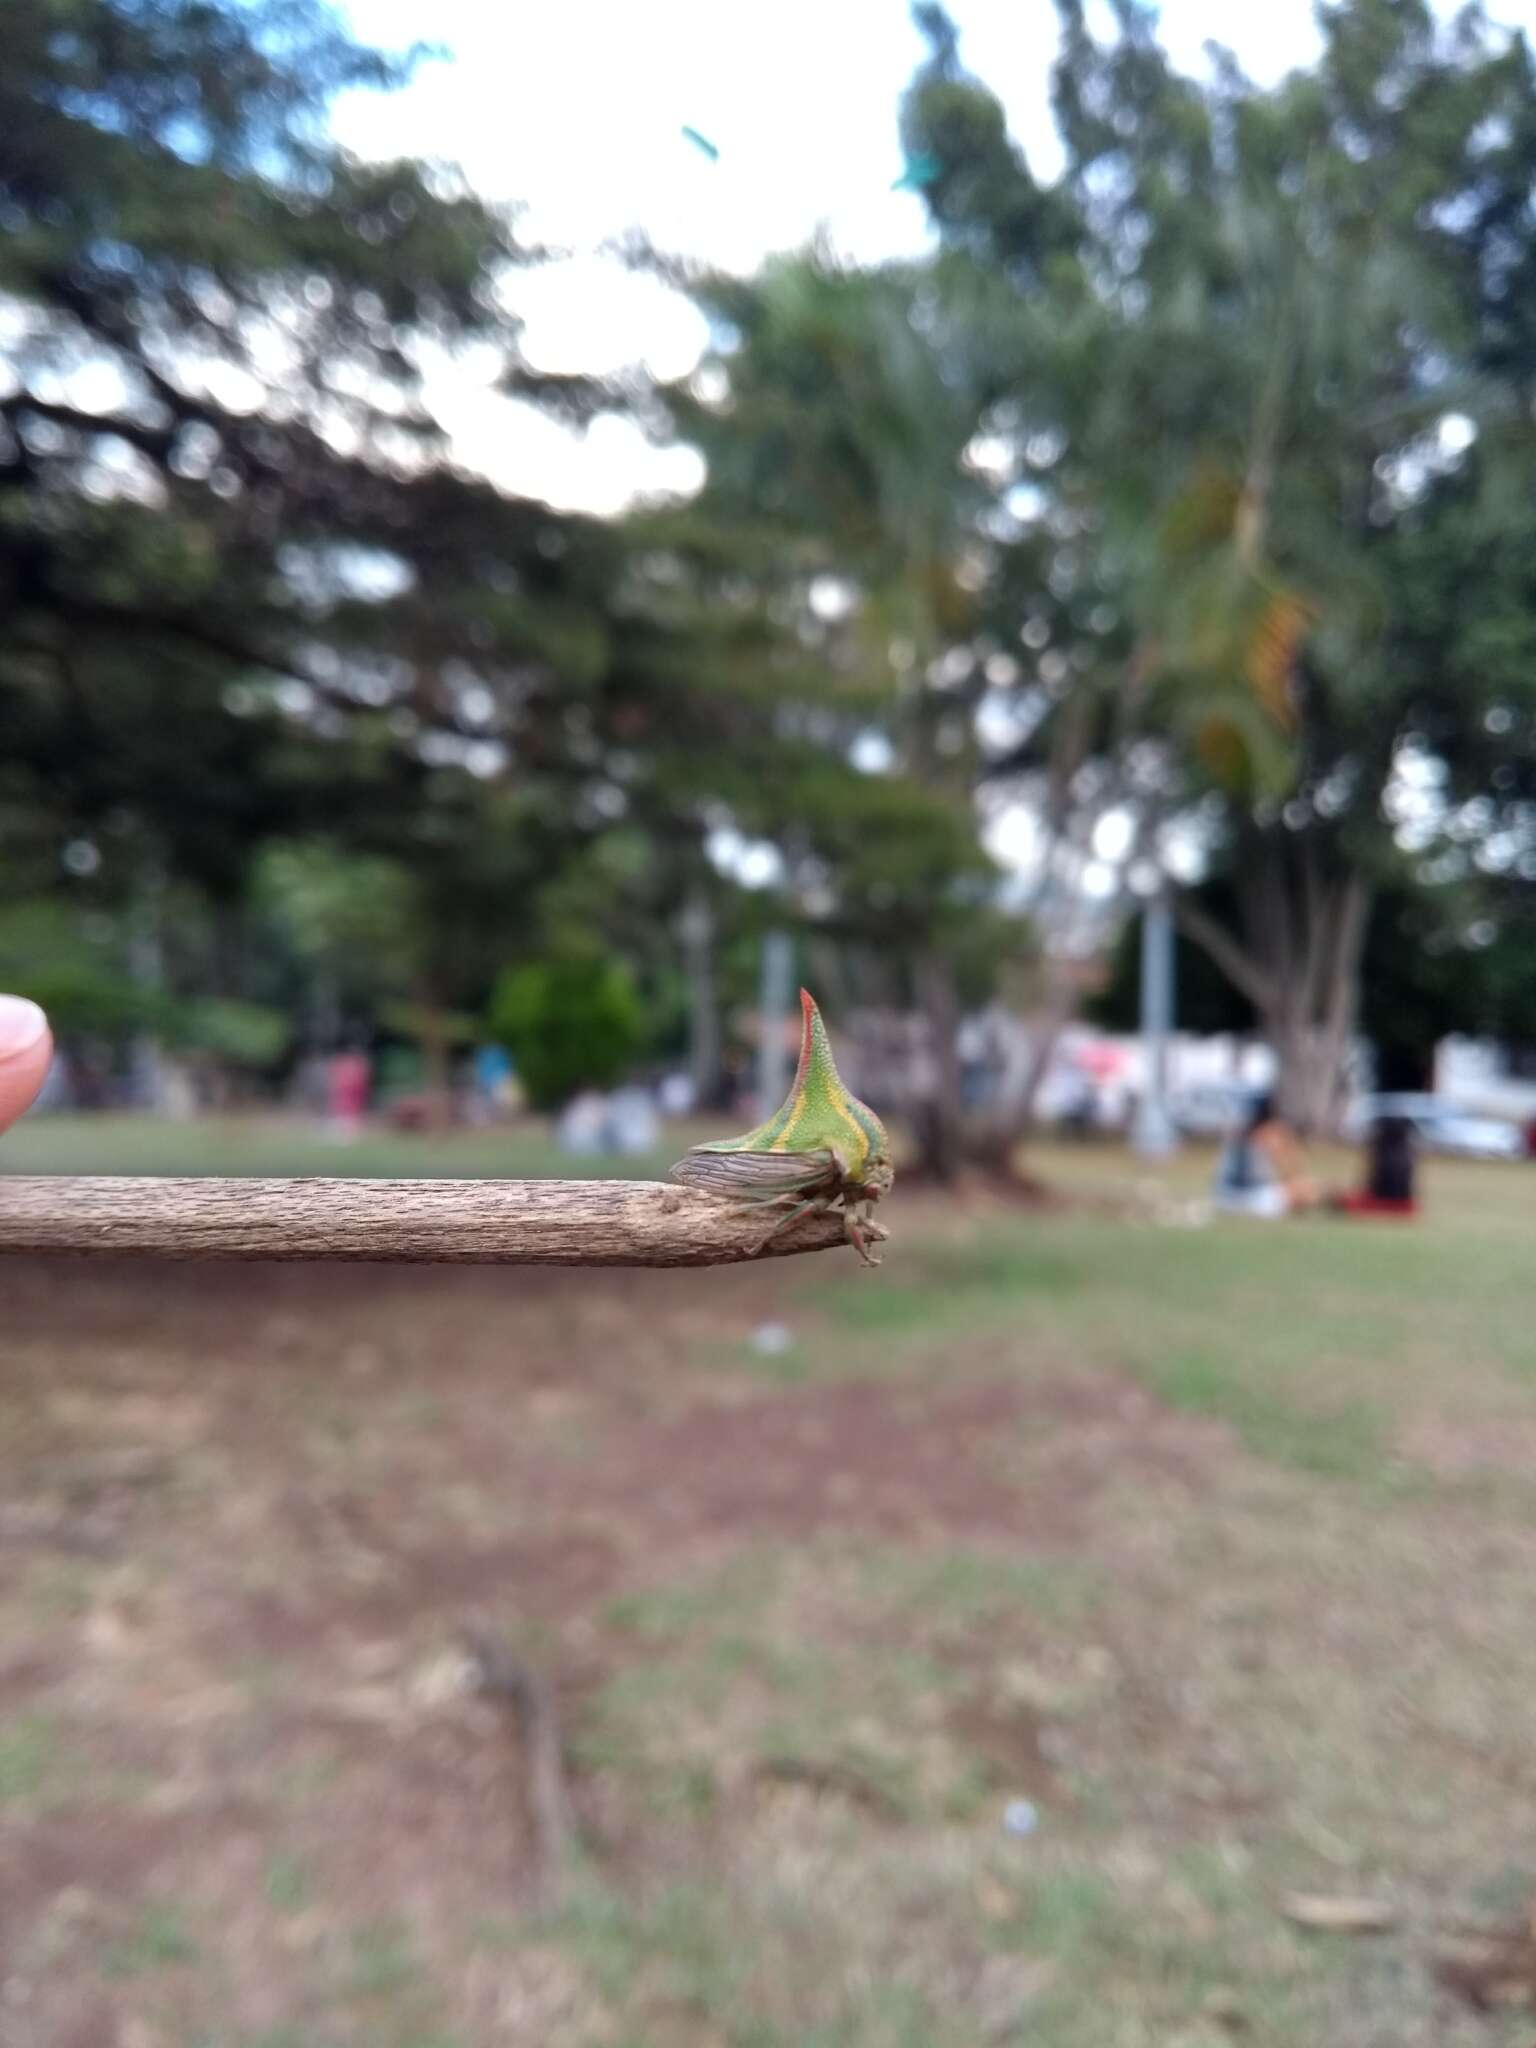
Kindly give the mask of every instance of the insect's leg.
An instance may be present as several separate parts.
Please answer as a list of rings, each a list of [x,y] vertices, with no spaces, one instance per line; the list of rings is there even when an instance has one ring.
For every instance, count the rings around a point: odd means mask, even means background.
[[[889,1240],[891,1234],[889,1228],[875,1218],[873,1199],[865,1198],[854,1204],[846,1204],[850,1215],[855,1217],[862,1232],[871,1242],[884,1242]]]
[[[806,1214],[823,1212],[829,1205],[827,1198],[821,1194],[799,1201],[771,1225],[753,1248],[753,1255],[758,1255],[778,1236]]]
[[[792,1206],[801,1199],[799,1190],[792,1190],[775,1195],[751,1197],[730,1201],[727,1212],[732,1219],[740,1221],[757,1218]]]
[[[852,1207],[845,1210],[845,1228],[847,1236],[858,1252],[861,1259],[867,1266],[876,1267],[883,1262],[870,1251],[865,1235],[865,1226],[870,1223],[867,1214],[862,1221],[856,1217]],[[881,1230],[882,1237],[887,1234]],[[880,1226],[870,1226],[876,1229]]]
[[[861,1222],[868,1235],[874,1240],[880,1242],[888,1241],[891,1234],[888,1226],[874,1218],[872,1203],[866,1202],[863,1206]]]

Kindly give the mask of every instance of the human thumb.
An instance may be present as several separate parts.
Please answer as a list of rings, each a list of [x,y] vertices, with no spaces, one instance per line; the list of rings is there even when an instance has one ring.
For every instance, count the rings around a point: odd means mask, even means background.
[[[52,1059],[52,1043],[44,1012],[33,1002],[16,996],[0,995],[0,1131],[6,1128],[24,1112],[40,1090]]]

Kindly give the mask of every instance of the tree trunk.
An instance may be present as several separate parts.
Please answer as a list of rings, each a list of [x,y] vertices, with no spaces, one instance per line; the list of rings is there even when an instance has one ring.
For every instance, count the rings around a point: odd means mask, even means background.
[[[1257,835],[1242,851],[1236,886],[1245,929],[1241,938],[1186,898],[1175,906],[1179,923],[1233,985],[1252,1000],[1276,1060],[1275,1094],[1280,1112],[1304,1135],[1333,1129],[1340,1111],[1346,1060],[1358,1010],[1360,964],[1372,893],[1365,878],[1348,869],[1322,870],[1323,853],[1306,835],[1276,831]]]
[[[212,920],[210,958],[211,980],[214,992],[223,999],[240,1001],[245,993],[245,925],[243,907],[237,899],[218,897],[211,905]]]
[[[968,1111],[964,1101],[957,1039],[961,1019],[951,965],[939,954],[929,954],[918,965],[918,988],[928,1066],[926,1083],[909,1106],[909,1117],[918,1146],[917,1175],[950,1188],[967,1178],[1010,1184],[1018,1194],[1037,1194],[1036,1185],[1016,1170],[1015,1156],[1032,1122],[1036,1099],[1053,1050],[1076,1001],[1072,989],[1058,990],[1044,1008],[1039,1036],[998,1100],[983,1112]]]
[[[148,1010],[157,1006],[165,991],[164,914],[165,873],[153,855],[145,860],[131,911],[128,935],[128,971]],[[150,1110],[160,1109],[164,1088],[162,1044],[157,1024],[143,1020],[134,1031],[130,1055],[135,1105]]]
[[[929,1085],[914,1109],[913,1119],[919,1146],[919,1170],[926,1178],[951,1184],[959,1174],[964,1154],[964,1114],[958,1046],[959,1006],[952,964],[935,950],[924,953],[917,963],[918,1004],[925,1023],[929,1061]]]
[[[1011,1176],[1014,1156],[1033,1126],[1039,1096],[1060,1038],[1077,1009],[1080,994],[1069,978],[1061,977],[1049,988],[1042,1005],[1034,1038],[1016,1085],[1009,1087],[978,1133],[974,1134],[967,1150],[994,1176]]]
[[[691,891],[680,921],[689,1004],[689,1070],[696,1106],[705,1110],[722,1106],[722,1036],[715,966],[715,922],[708,896],[701,886]]]
[[[1373,893],[1361,877],[1352,875],[1345,880],[1339,914],[1339,923],[1329,982],[1323,990],[1324,1057],[1327,1092],[1318,1104],[1321,1127],[1334,1130],[1343,1111],[1348,1056],[1358,1018],[1361,987],[1361,965]]]
[[[320,957],[312,967],[309,979],[307,1030],[311,1052],[326,1054],[334,1051],[341,1038],[343,1023],[338,978],[333,964],[327,957]]]
[[[1298,1133],[1309,1137],[1330,1132],[1337,1122],[1341,1094],[1342,1052],[1330,1034],[1314,1025],[1309,1027],[1290,1020],[1289,1025],[1271,1027],[1271,1038],[1276,1053],[1277,1071],[1274,1091],[1279,1112]]]
[[[1360,961],[1370,901],[1370,890],[1362,877],[1352,874],[1323,883],[1313,872],[1307,882],[1307,915],[1302,922],[1291,981],[1281,991],[1276,1020],[1280,1107],[1298,1130],[1307,1135],[1333,1130],[1341,1110],[1345,1063],[1358,1007]]]
[[[1265,1036],[1275,1058],[1275,1077],[1272,1092],[1279,1115],[1295,1129],[1305,1134],[1311,1127],[1311,1106],[1314,1089],[1311,1036],[1293,1004],[1283,1001],[1273,1010],[1261,1013]]]
[[[451,1056],[445,1017],[431,987],[423,987],[418,999],[419,1009],[418,1041],[422,1062],[422,1095],[428,1122],[434,1126],[446,1125],[450,1119],[451,1103]]]

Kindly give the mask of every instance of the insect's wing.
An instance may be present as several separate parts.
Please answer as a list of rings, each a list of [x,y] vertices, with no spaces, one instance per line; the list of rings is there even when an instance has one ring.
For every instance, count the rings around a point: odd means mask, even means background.
[[[742,1201],[769,1200],[782,1196],[810,1193],[836,1185],[839,1173],[832,1152],[826,1148],[797,1152],[718,1151],[702,1148],[689,1151],[671,1170],[673,1180],[706,1192]]]

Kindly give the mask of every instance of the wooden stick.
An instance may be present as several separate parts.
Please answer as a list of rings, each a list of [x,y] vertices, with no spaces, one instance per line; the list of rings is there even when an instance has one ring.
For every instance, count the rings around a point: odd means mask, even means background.
[[[646,1181],[557,1181],[15,1177],[0,1176],[0,1254],[52,1253],[207,1260],[316,1260],[594,1266],[704,1266],[836,1248],[846,1242],[841,1214],[807,1215],[758,1249],[773,1219],[692,1189]]]

